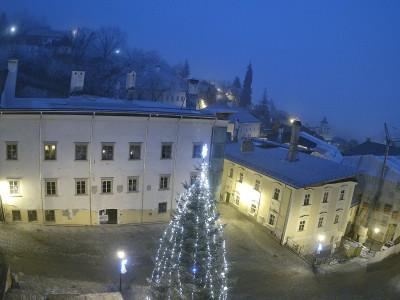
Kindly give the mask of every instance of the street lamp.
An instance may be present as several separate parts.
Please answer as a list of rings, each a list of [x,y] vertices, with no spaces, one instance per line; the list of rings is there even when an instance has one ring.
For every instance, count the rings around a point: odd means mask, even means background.
[[[122,291],[122,274],[125,274],[127,271],[126,267],[127,259],[124,259],[125,255],[126,254],[122,251],[118,251],[117,254],[120,260],[120,275],[119,288],[121,293]]]
[[[13,34],[15,33],[17,29],[16,26],[12,25],[9,30],[10,30],[10,33]]]

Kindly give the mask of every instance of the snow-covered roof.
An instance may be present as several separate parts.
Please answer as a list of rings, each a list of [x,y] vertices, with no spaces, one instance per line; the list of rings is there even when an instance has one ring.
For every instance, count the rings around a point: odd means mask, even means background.
[[[347,156],[343,157],[342,164],[353,167],[363,170],[366,174],[377,177],[381,177],[382,168],[384,160],[384,156],[375,156],[371,154],[367,155]],[[384,179],[387,180],[400,183],[400,156],[388,156],[387,161],[386,167],[384,175]]]
[[[289,162],[285,160],[289,149],[279,148],[262,149],[255,147],[253,152],[240,152],[240,143],[234,143],[232,144],[227,144],[225,158],[233,162],[241,165],[272,178],[296,188],[301,188],[309,186],[317,185],[352,177],[362,173],[362,171],[352,167],[346,166],[329,160],[298,152],[299,161],[295,162]]]
[[[317,152],[325,156],[327,159],[340,163],[343,157],[340,151],[335,147],[305,132],[300,132],[300,136],[316,144],[315,149]]]
[[[217,113],[228,113],[233,114],[238,112],[238,110],[234,108],[228,107],[227,105],[219,104],[213,104],[203,109],[203,111],[214,114]]]
[[[209,113],[205,112],[165,103],[137,100],[131,100],[104,98],[93,96],[76,96],[68,98],[17,98],[13,99],[11,104],[1,103],[1,110],[32,111],[64,111],[85,112],[89,111],[96,112],[134,113],[145,114],[177,115],[194,116],[207,118],[208,117],[214,117]]]
[[[245,109],[237,107],[235,107],[231,108],[237,111],[237,112],[229,117],[230,122],[233,123],[237,120],[235,119],[239,119],[239,123],[261,123],[261,121],[256,118],[247,111]]]

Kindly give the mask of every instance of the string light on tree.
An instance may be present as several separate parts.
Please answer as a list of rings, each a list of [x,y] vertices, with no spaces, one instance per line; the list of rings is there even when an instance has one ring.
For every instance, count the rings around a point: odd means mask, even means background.
[[[159,246],[155,261],[155,265],[152,275],[149,279],[150,287],[150,299],[227,299],[228,288],[227,281],[228,266],[226,258],[225,241],[223,237],[223,226],[220,221],[216,202],[213,197],[209,183],[208,176],[209,165],[205,160],[208,154],[208,147],[204,145],[202,151],[203,160],[200,166],[200,174],[195,181],[177,200],[177,208],[172,214],[168,227],[159,241]]]

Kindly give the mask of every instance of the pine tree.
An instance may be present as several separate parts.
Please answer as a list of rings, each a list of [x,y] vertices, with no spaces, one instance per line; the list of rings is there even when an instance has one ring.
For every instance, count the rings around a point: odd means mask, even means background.
[[[203,160],[200,169],[200,174],[193,184],[177,200],[177,208],[173,213],[168,227],[161,238],[153,272],[150,279],[151,299],[227,299],[227,262],[225,256],[225,241],[223,237],[223,227],[220,222],[216,201],[213,198],[208,179],[208,173],[209,165]]]
[[[185,80],[189,78],[190,74],[190,67],[187,59],[186,58],[185,63],[181,72],[182,79],[186,79]]]
[[[251,100],[252,88],[251,88],[253,72],[252,70],[251,61],[246,72],[243,86],[243,91],[240,100],[240,107],[247,107],[251,105]]]

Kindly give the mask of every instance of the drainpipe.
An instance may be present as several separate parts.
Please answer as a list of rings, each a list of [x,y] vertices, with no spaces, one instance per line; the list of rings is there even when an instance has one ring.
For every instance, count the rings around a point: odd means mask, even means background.
[[[95,116],[95,112],[94,111],[91,120],[90,142],[90,147],[89,166],[89,205],[90,221],[90,225],[93,225],[92,216],[92,161],[93,141],[93,125]]]
[[[44,205],[43,192],[42,173],[42,130],[42,110],[40,113],[39,132],[39,172],[40,188],[41,202],[42,210],[42,214],[43,224],[45,224],[45,218]]]
[[[4,223],[7,223],[5,217],[3,204],[1,194],[0,195],[0,206],[2,218]],[[1,112],[0,115],[0,119],[2,118],[3,114],[3,112]]]
[[[173,168],[172,178],[171,187],[171,210],[172,212],[172,207],[174,195],[174,188],[175,178],[176,164],[176,160],[178,148],[179,136],[180,123],[183,117],[181,116],[177,123],[176,132],[174,157]]]
[[[280,243],[282,244],[280,245],[284,245],[285,244],[286,228],[287,230],[288,219],[290,214],[290,210],[292,201],[292,189],[288,189],[290,190],[290,196],[287,211],[286,213],[284,226],[282,232],[281,239]],[[281,209],[281,204],[279,208],[278,216],[279,217]],[[287,188],[287,185],[285,185],[285,188]],[[283,198],[283,192],[282,194],[282,200]],[[278,223],[278,218],[277,219],[277,225]]]
[[[144,219],[144,203],[145,183],[145,175],[146,167],[147,149],[148,137],[149,123],[151,118],[151,114],[150,114],[147,120],[146,127],[145,136],[144,149],[143,166],[142,186],[141,209],[141,223],[143,223]]]

